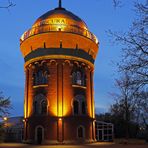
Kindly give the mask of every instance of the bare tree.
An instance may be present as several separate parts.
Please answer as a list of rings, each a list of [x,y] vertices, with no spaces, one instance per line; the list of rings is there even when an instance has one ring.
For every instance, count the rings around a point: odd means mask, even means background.
[[[139,122],[142,126],[143,124],[148,131],[148,92],[146,91],[141,91],[143,92],[139,92],[137,96],[137,108],[136,113],[137,111],[138,122]]]
[[[123,49],[123,57],[121,63],[118,64],[120,69],[120,71],[127,71],[132,74],[131,75],[134,80],[133,83],[134,85],[139,86],[139,88],[143,87],[147,87],[148,83],[148,39],[148,31],[147,33],[148,25],[148,5],[146,4],[139,3],[135,5],[136,11],[137,14],[139,15],[137,19],[133,22],[132,26],[129,31],[130,32],[124,33],[110,32],[110,34],[114,37],[116,42],[121,43],[119,44],[123,43],[124,48]]]
[[[134,118],[134,112],[136,108],[135,100],[134,95],[135,97],[136,90],[134,86],[133,88],[132,82],[130,76],[126,73],[124,73],[120,78],[116,80],[116,86],[118,89],[118,93],[113,93],[111,94],[112,96],[116,101],[111,107],[111,113],[118,117],[120,116],[124,120],[126,125],[125,124],[126,130],[126,138],[130,137],[129,136],[129,124]]]
[[[122,3],[121,0],[113,0],[113,4],[114,8],[120,7]]]
[[[125,110],[125,118],[127,122],[128,123],[130,115],[129,105],[131,105],[130,108],[132,107],[134,115],[135,121],[136,119],[136,115],[138,118],[138,122],[144,124],[147,128],[148,122],[148,97],[147,93],[148,83],[148,31],[147,33],[148,27],[148,5],[147,1],[144,3],[135,3],[135,10],[137,18],[136,19],[133,23],[128,32],[122,33],[115,32],[109,31],[109,32],[114,39],[115,43],[118,43],[123,45],[122,53],[123,53],[121,62],[118,63],[119,70],[122,74],[126,74],[125,77],[119,79],[119,81],[116,81],[118,85],[116,86],[121,89],[120,90],[120,94],[118,97],[118,104],[116,105],[121,105]],[[130,82],[127,88],[126,85],[121,85],[125,83],[122,82]],[[120,98],[124,96],[123,100]],[[130,100],[131,102],[128,101]]]

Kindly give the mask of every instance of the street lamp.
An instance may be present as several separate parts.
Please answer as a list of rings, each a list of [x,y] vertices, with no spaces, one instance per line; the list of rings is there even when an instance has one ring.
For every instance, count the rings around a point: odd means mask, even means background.
[[[3,117],[4,123],[4,127],[7,128],[7,122],[8,118],[7,117]]]
[[[6,121],[9,119],[7,117],[3,117],[3,120]]]

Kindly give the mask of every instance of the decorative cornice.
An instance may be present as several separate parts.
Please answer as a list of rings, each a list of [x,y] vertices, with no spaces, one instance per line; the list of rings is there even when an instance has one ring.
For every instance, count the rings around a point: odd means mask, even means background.
[[[58,55],[49,55],[45,56],[42,56],[34,58],[26,62],[24,66],[25,68],[32,63],[37,61],[44,60],[50,60],[48,59],[53,60],[57,62],[56,60],[61,59],[71,60],[70,61],[72,60],[75,61],[79,61],[87,64],[88,65],[90,66],[88,67],[94,68],[94,64],[93,64],[87,60],[86,60],[82,58],[75,57],[71,56],[66,56],[60,55],[56,56]]]
[[[54,56],[55,58],[55,55],[57,60],[60,56],[63,56],[63,60],[64,59],[65,59],[64,57],[68,57],[68,56],[70,57],[81,58],[86,60],[92,63],[93,64],[94,64],[94,60],[95,61],[92,56],[88,54],[88,53],[81,49],[77,49],[61,48],[41,48],[37,49],[33,51],[24,58],[25,60],[25,62],[27,62],[35,58],[46,56],[51,56],[49,57]]]

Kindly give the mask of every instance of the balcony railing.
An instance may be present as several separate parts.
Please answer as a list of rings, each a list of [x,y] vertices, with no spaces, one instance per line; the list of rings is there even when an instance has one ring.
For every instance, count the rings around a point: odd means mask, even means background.
[[[41,88],[48,87],[48,84],[42,84],[38,85],[34,85],[33,88]]]
[[[60,32],[73,33],[78,34],[88,38],[95,42],[97,45],[98,41],[98,40],[96,36],[87,30],[76,26],[67,25],[57,24],[51,25],[47,24],[49,25],[43,25],[38,27],[34,27],[25,32],[22,36],[20,40],[21,40],[21,43],[27,39],[28,38],[34,35],[40,34],[42,33],[53,32],[62,31]]]
[[[77,88],[86,89],[86,86],[74,84],[72,84],[72,87]]]
[[[86,88],[86,82],[81,80],[77,80],[72,82],[72,87],[79,88],[87,89]]]

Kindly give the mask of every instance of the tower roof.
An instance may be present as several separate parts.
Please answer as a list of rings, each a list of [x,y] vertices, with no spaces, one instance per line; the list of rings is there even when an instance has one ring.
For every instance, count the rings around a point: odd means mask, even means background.
[[[59,7],[54,9],[50,11],[49,11],[38,18],[33,25],[33,27],[39,27],[45,25],[65,25],[72,26],[88,30],[88,28],[84,21],[77,16],[71,12],[65,9],[66,8]]]

